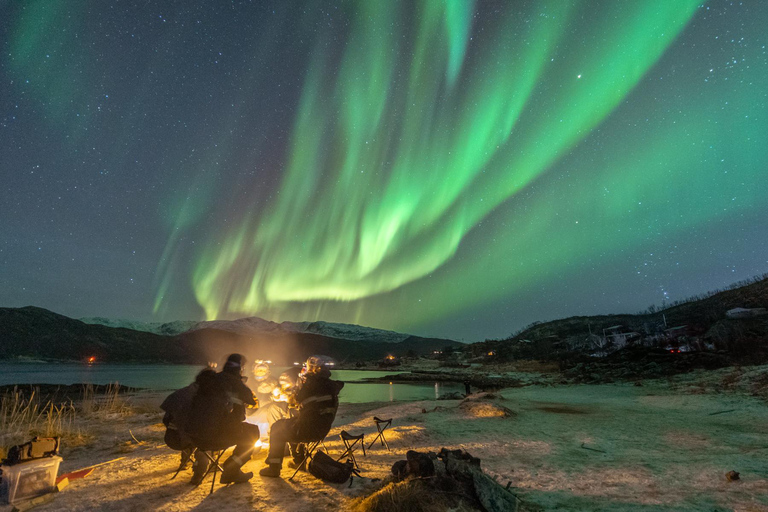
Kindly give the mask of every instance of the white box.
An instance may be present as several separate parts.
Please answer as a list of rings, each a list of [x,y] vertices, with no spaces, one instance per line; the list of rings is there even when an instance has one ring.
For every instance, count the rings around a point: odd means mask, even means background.
[[[4,496],[8,503],[13,504],[19,501],[36,497],[51,492],[55,489],[55,482],[62,457],[54,456],[31,460],[8,466],[4,465],[0,467],[2,471],[0,487],[0,495]]]

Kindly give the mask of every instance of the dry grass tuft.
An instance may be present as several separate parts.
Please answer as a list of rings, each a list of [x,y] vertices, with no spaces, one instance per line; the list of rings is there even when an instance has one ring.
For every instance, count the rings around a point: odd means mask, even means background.
[[[423,479],[412,479],[397,483],[390,483],[375,493],[361,500],[354,509],[357,512],[409,512],[413,511],[432,512],[443,512],[449,510],[455,512],[474,512],[481,509],[473,503],[474,499],[464,495],[460,492],[456,492],[455,482],[451,479],[438,477]]]
[[[120,387],[118,383],[110,383],[103,394],[96,395],[93,385],[89,384],[84,387],[82,399],[80,403],[80,411],[87,416],[108,419],[113,419],[117,417],[123,417],[132,414],[132,409],[120,394]]]
[[[61,437],[70,447],[85,444],[90,436],[82,431],[76,423],[77,412],[72,402],[57,405],[51,402],[42,403],[39,399],[39,393],[35,391],[27,395],[15,388],[0,398],[0,458],[4,458],[9,447],[28,441],[34,436],[49,437]]]

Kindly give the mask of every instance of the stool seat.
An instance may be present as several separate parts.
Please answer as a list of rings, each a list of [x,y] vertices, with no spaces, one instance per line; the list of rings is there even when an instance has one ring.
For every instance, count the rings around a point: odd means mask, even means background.
[[[340,434],[341,439],[349,441],[350,440],[361,440],[364,438],[364,434],[361,434],[356,436],[349,433],[345,430],[342,430]]]

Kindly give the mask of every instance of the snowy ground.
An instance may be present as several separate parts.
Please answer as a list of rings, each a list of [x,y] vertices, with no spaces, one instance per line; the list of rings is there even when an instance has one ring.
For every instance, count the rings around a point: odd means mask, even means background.
[[[291,483],[287,468],[283,470],[284,480],[264,479],[256,475],[249,484],[219,487],[209,496],[209,484],[194,488],[188,484],[189,471],[170,481],[179,456],[163,446],[159,415],[152,413],[121,418],[100,426],[97,445],[65,450],[62,472],[123,456],[122,460],[98,469],[86,479],[75,481],[42,510],[107,510],[111,512],[134,510],[261,510],[265,511],[350,510],[357,497],[366,495],[381,486],[392,464],[409,449],[438,451],[441,447],[462,448],[482,459],[483,468],[505,485],[509,480],[528,510],[699,511],[704,510],[768,511],[768,408],[764,401],[742,394],[695,394],[666,382],[647,383],[639,388],[630,384],[590,386],[536,386],[505,390],[497,402],[516,413],[510,418],[476,418],[459,409],[460,401],[436,401],[342,405],[328,447],[332,453],[340,453],[339,431],[362,432],[372,441],[373,415],[395,418],[388,437],[393,453],[376,447],[360,460],[365,478],[354,481],[352,487],[326,484],[303,472]],[[256,472],[263,466],[264,450],[243,469]],[[741,480],[729,483],[723,475],[732,469],[741,473]],[[145,396],[134,399],[150,403],[159,397]],[[132,442],[129,429],[140,443]]]

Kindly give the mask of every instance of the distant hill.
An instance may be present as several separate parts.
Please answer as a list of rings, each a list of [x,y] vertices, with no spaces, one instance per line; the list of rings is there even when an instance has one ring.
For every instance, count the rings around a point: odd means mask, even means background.
[[[622,332],[635,332],[641,341],[655,340],[660,345],[667,344],[671,328],[681,329],[687,338],[699,340],[746,360],[768,360],[768,315],[751,318],[729,318],[725,313],[735,308],[768,308],[768,274],[750,280],[737,283],[728,288],[685,300],[664,309],[649,308],[648,312],[637,314],[622,314],[572,317],[545,322],[536,322],[506,339],[490,340],[473,345],[467,350],[479,354],[497,351],[505,358],[529,357],[534,358],[546,358],[555,356],[559,353],[577,352],[588,353],[594,351],[594,342],[603,336],[603,330],[618,326]]]
[[[98,361],[119,362],[159,362],[196,364],[220,360],[230,352],[240,352],[251,358],[269,359],[281,364],[290,364],[314,354],[323,354],[341,361],[369,361],[384,358],[387,354],[404,355],[410,351],[417,354],[426,354],[446,346],[461,346],[457,341],[409,336],[399,342],[358,341],[304,332],[295,332],[279,329],[269,335],[247,334],[207,326],[194,329],[171,336],[126,328],[87,323],[32,306],[20,308],[0,308],[0,359],[27,358],[69,360],[84,360],[94,355]]]

